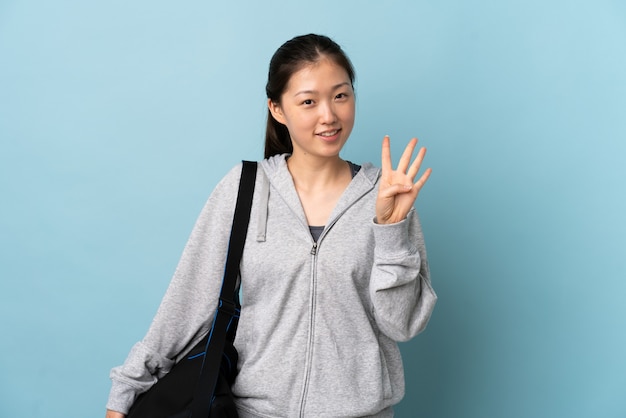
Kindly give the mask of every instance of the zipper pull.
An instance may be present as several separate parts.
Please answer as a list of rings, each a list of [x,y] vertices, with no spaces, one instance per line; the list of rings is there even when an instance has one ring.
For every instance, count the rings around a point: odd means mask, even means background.
[[[315,242],[312,247],[310,254],[312,255],[316,255],[317,249],[317,242]]]

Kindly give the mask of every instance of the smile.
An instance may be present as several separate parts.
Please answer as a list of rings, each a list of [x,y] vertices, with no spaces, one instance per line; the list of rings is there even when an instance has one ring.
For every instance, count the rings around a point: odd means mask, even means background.
[[[331,131],[327,131],[318,133],[318,135],[325,137],[332,137],[338,134],[339,132],[339,130],[333,130]]]

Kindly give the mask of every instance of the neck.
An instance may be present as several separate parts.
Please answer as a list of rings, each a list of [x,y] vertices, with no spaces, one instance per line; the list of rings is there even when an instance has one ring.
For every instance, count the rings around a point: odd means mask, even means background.
[[[323,189],[336,184],[345,182],[346,174],[349,174],[349,167],[347,163],[338,156],[329,158],[315,158],[305,155],[291,155],[287,161],[287,165],[295,185],[298,190],[305,191],[311,191],[319,189]]]

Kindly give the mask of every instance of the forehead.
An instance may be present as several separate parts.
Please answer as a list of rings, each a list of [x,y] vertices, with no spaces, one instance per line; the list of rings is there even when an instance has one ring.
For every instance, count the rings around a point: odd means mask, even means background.
[[[351,85],[351,81],[347,72],[343,67],[335,63],[332,59],[323,58],[318,61],[313,63],[307,63],[290,77],[287,87],[287,91],[314,90],[322,90],[325,88],[331,88],[344,83]]]

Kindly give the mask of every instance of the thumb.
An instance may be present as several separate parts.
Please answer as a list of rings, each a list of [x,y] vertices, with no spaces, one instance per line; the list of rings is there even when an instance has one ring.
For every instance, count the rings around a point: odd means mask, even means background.
[[[384,190],[380,190],[380,196],[388,198],[400,194],[408,193],[413,189],[414,185],[412,184],[394,184],[387,187]]]

